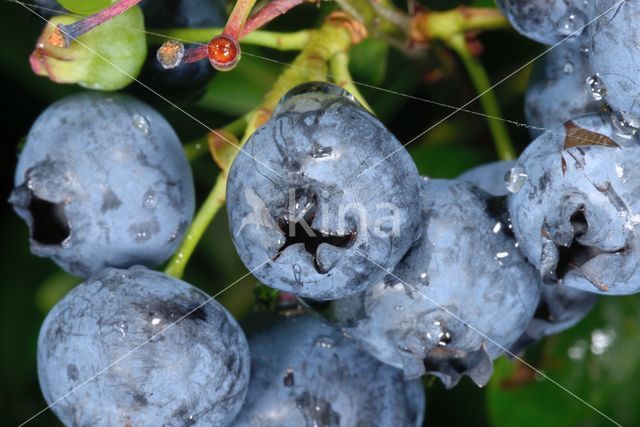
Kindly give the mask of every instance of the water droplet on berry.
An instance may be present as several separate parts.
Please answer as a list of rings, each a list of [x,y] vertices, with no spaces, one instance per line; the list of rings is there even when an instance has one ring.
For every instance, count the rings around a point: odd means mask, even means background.
[[[353,95],[342,87],[333,84],[322,82],[308,82],[310,83],[301,84],[290,90],[281,98],[280,103],[284,103],[292,98],[300,95],[317,93],[337,96],[342,97],[350,101],[359,105],[359,103]]]
[[[587,77],[585,83],[585,87],[587,92],[594,100],[598,101],[603,99],[607,94],[607,90],[601,78],[597,74]]]
[[[148,190],[145,194],[143,204],[145,208],[152,209],[156,206],[157,202],[156,193],[152,190]]]
[[[559,29],[560,34],[564,36],[568,36],[574,33],[576,29],[575,16],[574,14],[568,14],[562,22]]]
[[[128,326],[127,324],[123,322],[120,322],[113,325],[114,329],[119,332],[122,336],[124,338],[125,338],[128,331]]]
[[[527,180],[528,176],[523,168],[518,166],[515,166],[506,172],[504,180],[506,189],[511,193],[515,193],[519,191]]]
[[[636,135],[640,127],[640,120],[632,115],[626,112],[616,112],[611,114],[611,122],[615,132],[619,136],[625,138],[630,138]]]
[[[240,47],[237,41],[226,35],[220,35],[213,38],[208,45],[208,57],[212,66],[218,70],[223,71],[228,71],[235,67],[240,58]]]
[[[149,133],[150,126],[147,120],[144,116],[137,114],[135,114],[132,118],[132,122],[134,127],[140,131],[145,135]]]
[[[574,72],[574,68],[575,69],[573,64],[569,62],[567,62],[563,67],[563,72],[566,74],[570,74]]]
[[[332,147],[324,147],[318,146],[311,152],[311,156],[314,158],[318,159],[330,157],[333,151]]]
[[[398,305],[394,306],[394,308],[396,311],[404,311],[404,306],[402,305]]]
[[[316,346],[326,349],[330,349],[334,347],[336,342],[332,339],[328,337],[320,337],[315,342]]]

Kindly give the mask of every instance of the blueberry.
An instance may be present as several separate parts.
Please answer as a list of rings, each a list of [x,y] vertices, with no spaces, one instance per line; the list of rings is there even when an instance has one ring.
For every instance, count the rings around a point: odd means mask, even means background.
[[[190,223],[194,209],[194,192],[191,172],[177,136],[166,120],[151,108],[131,98],[115,94],[86,93],[65,98],[43,112],[31,128],[15,172],[15,186],[10,199],[16,211],[27,223],[30,230],[31,250],[35,255],[50,257],[65,270],[77,276],[87,277],[105,267],[128,267],[135,264],[156,265],[166,260],[175,250]]]
[[[554,45],[573,33],[582,34],[582,28],[589,22],[582,0],[496,0],[497,4],[515,29],[525,37],[547,45]]]
[[[141,4],[145,17],[145,26],[150,29],[175,28],[202,28],[223,27],[226,21],[225,0],[144,0]],[[201,96],[208,82],[212,79],[216,72],[207,61],[200,61],[165,70],[156,58],[155,51],[158,46],[151,46],[140,76],[142,82],[166,96],[183,100],[192,100]]]
[[[545,55],[535,66],[530,80],[525,99],[525,115],[528,124],[534,127],[529,131],[534,138],[540,135],[544,130],[554,128],[575,117],[598,112],[603,108],[603,102],[595,100],[585,89],[585,81],[590,74],[590,68],[588,51],[590,45],[587,37],[568,39]]]
[[[55,413],[65,425],[179,425],[228,426],[240,409],[248,386],[250,365],[248,344],[240,327],[226,310],[200,290],[172,277],[141,267],[134,267],[128,270],[105,269],[70,292],[51,310],[44,322],[38,340],[38,375],[43,395]]]
[[[617,114],[617,121],[620,127],[634,133],[640,128],[640,83],[637,78],[640,73],[640,47],[637,42],[640,38],[640,28],[637,21],[640,14],[640,2],[634,1],[604,0],[593,0],[592,5],[594,18],[600,16],[589,28],[589,34],[591,42],[590,56],[591,68],[594,74],[587,83],[595,97],[603,97],[610,106]]]
[[[419,427],[423,425],[425,402],[424,391],[419,381],[404,382],[401,371],[382,364],[358,348],[355,343],[342,335],[338,330],[314,317],[305,315],[297,317],[287,317],[277,320],[253,319],[262,325],[261,329],[249,338],[252,361],[251,381],[245,404],[234,423],[235,427],[262,426],[282,427],[321,426],[334,427],[367,426],[385,426]]]
[[[384,273],[378,266],[392,269],[419,235],[421,218],[420,199],[420,178],[412,159],[390,132],[374,117],[359,106],[352,97],[338,87],[322,83],[313,83],[295,89],[283,98],[271,119],[254,133],[237,156],[230,169],[227,190],[227,207],[233,240],[243,262],[266,285],[301,296],[322,300],[333,299],[355,293],[382,278]]]
[[[436,375],[448,388],[456,385],[462,375],[468,375],[480,387],[487,383],[493,371],[492,361],[521,336],[533,315],[540,296],[540,281],[535,271],[519,252],[504,220],[500,202],[470,184],[458,181],[430,180],[424,182],[424,231],[421,240],[405,256],[392,273],[360,294],[332,302],[323,312],[341,327],[344,333],[360,341],[366,350],[383,362],[402,369],[407,378],[416,378],[426,373]]]
[[[505,176],[510,169],[515,165],[515,161],[497,161],[484,164],[471,169],[460,175],[457,179],[463,181],[471,183],[480,189],[494,196],[504,196],[508,193],[505,183]]]
[[[549,284],[559,283],[582,290],[613,295],[634,293],[640,290],[640,271],[637,251],[640,219],[640,173],[637,165],[640,160],[640,148],[637,137],[630,138],[617,134],[608,117],[592,115],[568,121],[563,126],[546,132],[539,137],[523,152],[516,165],[521,182],[509,196],[508,203],[514,230],[522,251]]]
[[[559,333],[574,326],[588,314],[600,297],[595,294],[574,289],[562,284],[542,287],[542,294],[535,313],[525,332],[509,350],[515,354],[520,353],[523,349],[545,337]]]

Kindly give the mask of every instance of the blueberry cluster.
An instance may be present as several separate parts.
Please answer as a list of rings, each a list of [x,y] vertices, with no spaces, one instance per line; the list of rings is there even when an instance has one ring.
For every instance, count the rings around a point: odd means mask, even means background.
[[[518,31],[538,42],[556,45],[534,76],[526,97],[526,114],[534,140],[516,161],[495,162],[475,168],[450,181],[422,177],[402,144],[348,92],[335,85],[313,81],[293,88],[281,99],[269,120],[256,130],[236,154],[227,176],[227,211],[233,243],[244,264],[259,281],[302,304],[294,315],[252,314],[242,328],[225,309],[202,291],[176,278],[150,269],[166,261],[177,249],[192,221],[195,201],[193,179],[179,139],[165,119],[147,105],[125,95],[82,93],[51,105],[33,125],[19,159],[10,202],[29,227],[32,253],[50,258],[67,272],[86,279],[50,310],[38,339],[38,374],[43,395],[64,425],[341,426],[422,426],[426,400],[419,379],[428,374],[439,378],[448,389],[466,376],[482,387],[491,379],[494,359],[506,354],[514,356],[542,338],[573,326],[589,312],[600,296],[640,293],[640,203],[639,140],[639,88],[629,73],[639,71],[636,55],[623,55],[622,49],[638,50],[632,19],[640,12],[638,2],[562,0],[497,2]],[[176,6],[175,20],[191,10],[187,0],[164,3]],[[612,55],[628,62],[614,72]]]

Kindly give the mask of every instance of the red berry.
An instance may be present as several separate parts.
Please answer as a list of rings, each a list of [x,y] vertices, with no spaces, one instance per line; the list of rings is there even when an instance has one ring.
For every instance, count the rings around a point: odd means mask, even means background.
[[[215,37],[209,42],[208,49],[208,55],[211,65],[218,70],[223,71],[229,70],[235,67],[240,57],[240,46],[236,40],[226,35],[220,35]]]

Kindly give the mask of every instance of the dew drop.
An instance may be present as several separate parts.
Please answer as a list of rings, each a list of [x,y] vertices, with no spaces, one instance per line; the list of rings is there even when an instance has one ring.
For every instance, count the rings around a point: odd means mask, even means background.
[[[143,204],[145,208],[151,209],[155,207],[157,203],[157,200],[155,192],[153,190],[149,190],[145,193],[144,197]]]
[[[394,308],[396,311],[404,311],[404,306],[402,305],[398,305],[394,306]]]
[[[143,116],[139,114],[134,114],[132,118],[132,122],[134,127],[140,131],[145,135],[149,133],[150,126],[146,118]]]
[[[315,342],[316,346],[326,349],[330,349],[334,347],[335,346],[335,342],[332,338],[326,337],[320,337]]]
[[[603,99],[607,94],[607,90],[600,76],[598,74],[587,77],[585,81],[585,88],[587,92],[594,100],[599,101]]]
[[[626,112],[616,112],[611,114],[611,122],[615,132],[619,136],[625,138],[630,138],[636,135],[640,127],[640,120],[632,115]]]
[[[566,19],[563,19],[559,29],[559,33],[564,36],[568,36],[573,34],[574,33],[576,29],[575,16],[574,14],[569,14],[569,15],[564,18]]]
[[[574,72],[575,68],[573,64],[569,62],[567,62],[563,67],[563,72],[566,74],[571,74]]]
[[[528,176],[523,168],[518,166],[515,166],[506,172],[504,180],[506,189],[510,192],[515,193],[521,189],[528,178]]]
[[[119,332],[122,336],[124,339],[126,336],[128,331],[128,327],[126,323],[122,322],[121,323],[117,323],[113,325],[114,329]]]

